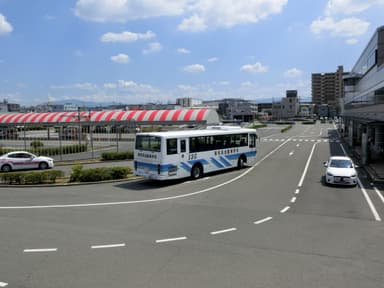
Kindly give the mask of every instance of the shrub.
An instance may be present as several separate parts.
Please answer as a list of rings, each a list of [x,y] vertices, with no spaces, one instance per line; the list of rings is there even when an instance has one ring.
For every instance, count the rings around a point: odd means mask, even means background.
[[[287,131],[292,128],[292,125],[290,125],[286,127],[282,129],[281,128],[281,133],[283,133]]]
[[[10,184],[10,185],[14,184],[18,185],[23,184],[44,184],[55,183],[58,177],[63,177],[64,173],[60,170],[51,170],[47,171],[38,171],[22,172],[0,173],[0,181],[5,184]]]
[[[255,129],[267,127],[267,124],[255,124],[250,127],[251,128]]]
[[[70,180],[68,181],[73,182],[78,182],[80,178],[82,172],[83,166],[81,164],[77,164],[72,167],[72,171],[70,176]]]
[[[38,140],[35,140],[31,142],[30,145],[31,147],[35,148],[42,147],[44,146],[43,142],[42,142]]]
[[[128,151],[124,152],[103,152],[101,156],[103,161],[114,160],[124,160],[133,159],[133,151]]]
[[[70,182],[94,182],[107,180],[122,179],[126,178],[128,174],[132,172],[131,168],[127,167],[104,167],[85,169],[80,165],[77,165],[72,168],[72,172],[70,178]]]

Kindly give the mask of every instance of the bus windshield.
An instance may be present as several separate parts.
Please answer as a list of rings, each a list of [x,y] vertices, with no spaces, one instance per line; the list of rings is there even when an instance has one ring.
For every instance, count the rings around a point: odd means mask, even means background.
[[[135,149],[145,151],[161,152],[161,138],[156,136],[146,135],[137,135],[136,139],[135,148]]]

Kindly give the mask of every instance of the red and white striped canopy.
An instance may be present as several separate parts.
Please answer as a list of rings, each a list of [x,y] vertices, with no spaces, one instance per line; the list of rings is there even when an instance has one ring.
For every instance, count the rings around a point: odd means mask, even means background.
[[[29,113],[0,114],[0,124],[44,124],[67,123],[78,123],[80,118],[80,122],[91,122],[95,123],[102,122],[129,121],[140,123],[146,122],[150,123],[159,122],[204,122],[208,124],[218,123],[219,119],[216,111],[208,109],[178,109],[174,110],[142,110],[122,111],[118,110],[106,111],[89,111],[75,112],[55,112],[37,113],[33,112]]]

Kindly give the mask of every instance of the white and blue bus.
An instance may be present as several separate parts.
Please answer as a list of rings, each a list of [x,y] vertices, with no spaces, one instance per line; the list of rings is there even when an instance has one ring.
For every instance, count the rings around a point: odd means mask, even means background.
[[[252,165],[256,159],[256,141],[257,137],[256,130],[238,127],[228,126],[214,126],[201,130],[191,130],[160,132],[137,133],[135,141],[134,158],[134,171],[135,175],[157,180],[162,180],[175,179],[189,177],[196,179],[201,177],[206,173],[235,167],[242,168],[246,165]]]

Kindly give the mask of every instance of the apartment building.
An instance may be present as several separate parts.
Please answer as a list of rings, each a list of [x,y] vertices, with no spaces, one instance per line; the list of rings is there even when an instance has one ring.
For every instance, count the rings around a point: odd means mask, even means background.
[[[317,105],[328,105],[328,109],[329,113],[328,117],[333,117],[340,114],[340,101],[344,94],[343,75],[345,74],[343,70],[343,66],[338,66],[337,71],[329,73],[312,73],[312,102]]]

